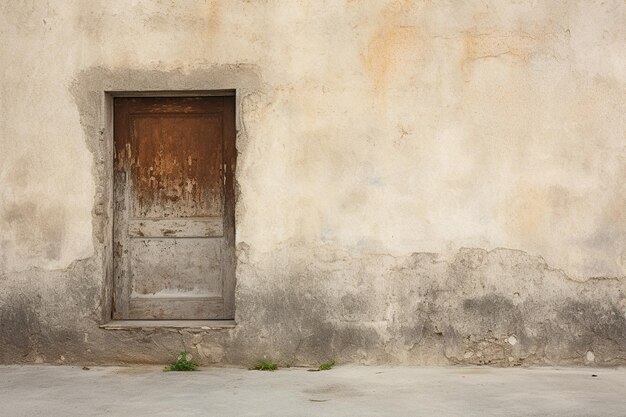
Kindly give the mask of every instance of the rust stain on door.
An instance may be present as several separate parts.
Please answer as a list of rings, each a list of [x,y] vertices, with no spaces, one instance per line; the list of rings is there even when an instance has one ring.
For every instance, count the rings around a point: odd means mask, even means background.
[[[221,180],[222,152],[221,131],[221,117],[217,115],[182,115],[178,116],[148,115],[136,115],[131,120],[132,138],[142,137],[141,141],[134,146],[136,156],[132,171],[132,180],[135,185],[133,208],[133,215],[150,218],[167,217],[186,217],[221,216],[223,208],[223,184]]]

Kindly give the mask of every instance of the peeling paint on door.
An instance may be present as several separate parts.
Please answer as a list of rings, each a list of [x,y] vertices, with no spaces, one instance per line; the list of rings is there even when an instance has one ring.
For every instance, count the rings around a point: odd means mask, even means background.
[[[232,263],[233,241],[227,237],[233,234],[232,203],[226,203],[225,185],[232,186],[232,182],[225,183],[227,159],[234,154],[224,149],[234,147],[234,131],[232,114],[234,110],[232,97],[199,97],[195,98],[115,98],[115,185],[114,240],[116,249],[114,263],[114,317],[124,319],[229,319],[232,290],[225,289],[234,285],[233,270],[226,265]],[[231,212],[224,211],[227,205]]]

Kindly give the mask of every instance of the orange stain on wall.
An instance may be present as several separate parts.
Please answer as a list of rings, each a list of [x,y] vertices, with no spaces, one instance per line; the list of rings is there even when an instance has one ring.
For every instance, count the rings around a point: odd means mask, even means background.
[[[414,1],[404,0],[391,3],[382,11],[382,21],[374,34],[369,40],[366,50],[361,54],[362,60],[368,75],[372,82],[375,90],[380,93],[385,89],[391,78],[398,72],[401,60],[407,56],[411,57],[420,53],[418,48],[422,43],[421,34],[415,26],[403,24],[403,19],[414,6]]]
[[[510,216],[507,220],[506,228],[509,234],[527,240],[532,240],[543,232],[542,227],[549,212],[551,204],[551,200],[547,191],[534,187],[522,188],[509,198],[507,202],[507,211]]]

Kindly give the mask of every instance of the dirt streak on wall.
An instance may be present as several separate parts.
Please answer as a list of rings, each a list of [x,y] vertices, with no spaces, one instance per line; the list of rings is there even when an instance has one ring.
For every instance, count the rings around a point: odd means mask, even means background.
[[[0,310],[2,325],[2,362],[113,363],[164,363],[178,351],[189,350],[200,363],[247,364],[259,357],[268,357],[285,365],[311,365],[331,356],[342,362],[425,364],[486,364],[503,366],[562,364],[586,364],[613,365],[622,364],[626,354],[626,320],[623,314],[626,302],[623,285],[616,279],[573,280],[562,272],[549,267],[543,259],[509,249],[462,249],[451,260],[426,252],[403,257],[375,254],[358,257],[331,247],[299,248],[289,245],[282,247],[265,263],[252,265],[247,262],[248,249],[241,243],[239,272],[246,280],[238,287],[236,328],[229,330],[191,330],[157,329],[111,331],[98,329],[99,317],[93,313],[99,298],[92,283],[80,283],[83,275],[96,266],[84,260],[55,275],[68,281],[55,291],[47,290],[41,281],[20,293],[19,285],[29,276],[41,277],[52,274],[33,271],[4,278],[5,290]],[[79,294],[85,298],[67,298],[67,294]]]

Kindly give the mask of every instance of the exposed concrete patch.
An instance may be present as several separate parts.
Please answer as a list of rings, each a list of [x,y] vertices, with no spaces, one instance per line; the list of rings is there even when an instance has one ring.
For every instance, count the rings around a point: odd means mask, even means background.
[[[311,252],[295,251],[289,244],[264,264],[249,265],[240,257],[236,328],[216,331],[165,329],[107,331],[98,328],[98,293],[101,283],[85,281],[86,269],[95,266],[94,261],[80,261],[69,272],[74,287],[65,285],[58,271],[58,287],[53,293],[40,284],[25,292],[19,289],[26,273],[4,276],[0,313],[2,318],[4,362],[34,362],[38,356],[45,361],[59,361],[62,355],[65,363],[165,363],[182,350],[189,350],[200,363],[248,364],[260,357],[268,357],[284,365],[313,365],[323,359],[331,357],[343,362],[430,364],[486,364],[500,366],[591,363],[586,352],[593,351],[596,365],[614,365],[622,363],[626,357],[626,320],[623,307],[624,289],[622,280],[573,281],[548,267],[540,258],[509,250],[464,249],[450,261],[429,253],[396,258],[386,255],[355,256],[325,247]],[[601,297],[609,308],[595,306],[595,297]]]
[[[573,317],[568,312],[568,299],[585,299],[592,293],[617,302],[625,296],[622,282],[614,280],[577,282],[552,269],[540,258],[527,255],[522,252],[500,249],[488,252],[480,249],[465,249],[449,262],[424,253],[402,258],[379,255],[355,258],[338,257],[338,261],[319,263],[304,262],[298,271],[282,272],[275,266],[266,274],[261,266],[240,265],[241,274],[254,274],[254,286],[241,285],[239,295],[242,307],[238,312],[236,338],[244,338],[246,344],[253,344],[245,330],[251,320],[274,324],[271,328],[263,327],[254,335],[254,343],[259,347],[248,358],[274,351],[277,359],[289,357],[293,350],[298,363],[314,362],[314,356],[328,354],[319,348],[326,347],[336,358],[367,363],[374,362],[488,364],[501,366],[558,363],[583,363],[588,344],[607,343],[609,333],[624,334],[620,326],[626,322],[623,314],[609,316],[614,318],[600,334],[594,328],[599,316],[589,311]],[[298,264],[298,254],[289,250],[282,256],[288,256],[291,265]],[[566,354],[557,360],[552,356],[555,345]],[[351,309],[346,316],[346,307],[356,304],[367,306],[361,310]],[[574,325],[578,329],[574,338],[567,335]],[[610,358],[598,359],[606,364],[617,363]],[[278,285],[266,281],[265,276],[273,276]],[[260,305],[265,307],[260,311],[245,305]],[[578,320],[588,324],[589,328],[581,329]],[[327,259],[327,251],[320,250],[323,259]],[[287,292],[283,288],[295,288]]]

